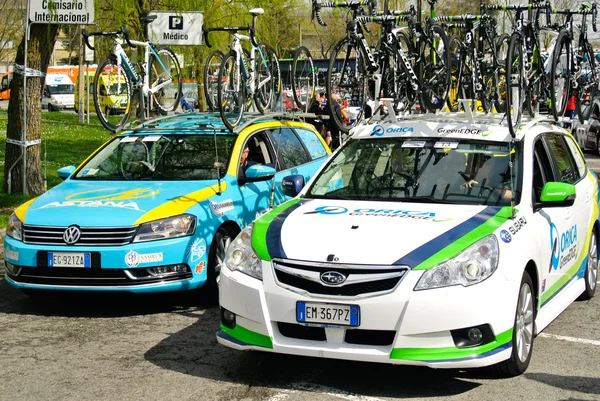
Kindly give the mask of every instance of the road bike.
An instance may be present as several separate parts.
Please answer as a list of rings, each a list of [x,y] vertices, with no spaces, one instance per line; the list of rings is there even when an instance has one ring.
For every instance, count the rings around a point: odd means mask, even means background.
[[[138,41],[129,39],[129,33],[123,26],[119,31],[105,32],[88,32],[83,30],[82,35],[88,48],[94,50],[89,41],[89,37],[98,36],[104,36],[112,38],[114,42],[114,46],[110,55],[99,63],[94,78],[92,92],[96,112],[102,125],[111,132],[116,132],[123,128],[127,122],[134,107],[134,101],[138,102],[138,116],[143,122],[152,109],[162,114],[173,111],[179,106],[182,88],[182,77],[180,65],[174,53],[169,49],[156,47],[149,41]],[[144,62],[134,65],[123,49],[125,44],[134,49],[138,46],[144,48]],[[148,39],[148,24],[157,18],[155,14],[139,18],[144,25],[145,38]],[[133,96],[133,91],[137,91],[138,97]]]
[[[252,25],[245,27],[236,27],[222,28],[232,34],[231,51],[225,55],[219,69],[217,81],[217,107],[224,123],[231,131],[241,121],[248,106],[246,99],[253,98],[255,107],[259,112],[263,113],[273,107],[281,91],[281,84],[279,64],[275,52],[263,43],[259,43],[255,38],[256,21],[258,16],[265,12],[262,8],[251,9]],[[245,54],[241,45],[241,41],[250,41],[252,46],[249,59]],[[239,31],[247,31],[250,35],[241,35]]]

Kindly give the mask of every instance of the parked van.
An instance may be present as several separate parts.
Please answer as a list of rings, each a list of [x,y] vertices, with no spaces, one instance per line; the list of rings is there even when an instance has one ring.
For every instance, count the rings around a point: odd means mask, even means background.
[[[42,109],[46,108],[50,111],[54,111],[66,109],[74,109],[74,90],[75,86],[67,74],[56,74],[50,73],[46,75],[45,84],[42,101]]]
[[[102,109],[106,115],[112,115],[124,113],[127,107],[127,89],[124,76],[121,79],[121,83],[120,88],[117,84],[118,78],[116,74],[109,74],[102,73],[99,78],[100,82],[99,87],[99,102]],[[93,96],[93,84],[95,71],[90,71],[84,74],[84,80],[77,79],[75,90],[75,108],[77,112],[79,108],[79,85],[83,80],[84,86],[84,99],[82,105],[88,99],[87,92],[89,82],[89,88],[90,92],[89,99],[89,111],[96,112]]]
[[[13,71],[10,71],[3,74],[0,80],[0,101],[3,100],[9,100],[10,98],[10,83],[12,80],[13,75]]]

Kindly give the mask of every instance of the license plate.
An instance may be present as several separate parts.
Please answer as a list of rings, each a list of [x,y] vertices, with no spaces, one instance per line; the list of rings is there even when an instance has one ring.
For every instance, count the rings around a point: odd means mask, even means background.
[[[76,253],[48,252],[48,267],[70,267],[91,268],[91,253]]]
[[[323,303],[297,302],[297,303],[297,321],[301,323],[310,323],[326,325],[351,326],[359,326],[360,320],[360,311],[359,306],[354,305],[327,304]]]

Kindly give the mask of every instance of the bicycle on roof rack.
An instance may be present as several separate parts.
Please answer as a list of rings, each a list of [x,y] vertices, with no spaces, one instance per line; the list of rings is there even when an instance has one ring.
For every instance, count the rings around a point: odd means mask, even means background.
[[[595,54],[593,48],[588,39],[586,17],[591,14],[592,18],[592,28],[596,33],[597,4],[582,4],[578,10],[553,10],[552,14],[566,15],[565,23],[558,28],[559,34],[556,40],[552,60],[550,85],[551,103],[552,112],[556,120],[564,115],[567,103],[571,95],[576,97],[577,114],[581,123],[589,119],[598,88],[598,78],[595,63]],[[576,43],[573,28],[573,15],[582,15],[582,21],[579,31],[579,35]]]
[[[182,89],[182,78],[180,65],[175,55],[170,49],[155,47],[148,39],[148,24],[156,19],[155,15],[140,17],[143,24],[146,41],[138,41],[129,39],[129,33],[123,26],[119,31],[103,32],[92,32],[82,31],[82,35],[88,48],[94,50],[89,41],[89,37],[98,36],[106,36],[112,38],[114,46],[110,55],[99,63],[94,78],[92,92],[96,112],[102,125],[111,132],[116,132],[123,128],[127,122],[133,109],[134,100],[139,102],[139,119],[143,121],[152,109],[163,115],[170,111],[174,111],[179,105]],[[122,47],[126,44],[132,48],[140,47],[144,48],[144,62],[134,66]],[[110,99],[108,105],[105,100],[101,103],[100,98]],[[137,91],[137,98],[133,96],[133,90]]]
[[[252,17],[252,25],[245,27],[230,27],[218,29],[232,33],[231,51],[225,55],[219,69],[217,80],[217,107],[225,125],[231,130],[238,124],[249,107],[247,99],[253,97],[256,108],[261,114],[273,107],[281,91],[281,83],[279,65],[275,52],[266,45],[257,41],[255,35],[257,17],[265,12],[262,8],[250,9]],[[246,57],[241,45],[241,41],[251,41],[250,58]],[[239,31],[247,31],[250,35],[241,35]]]

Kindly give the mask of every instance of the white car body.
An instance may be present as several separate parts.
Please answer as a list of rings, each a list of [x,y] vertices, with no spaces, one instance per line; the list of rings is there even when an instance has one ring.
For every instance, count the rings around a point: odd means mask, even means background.
[[[308,196],[320,177],[352,141],[404,140],[403,148],[419,147],[422,141],[451,148],[454,142],[475,140],[483,146],[494,143],[512,146],[508,128],[495,119],[483,117],[466,123],[464,113],[445,116],[424,116],[391,123],[363,124],[354,129],[352,139],[331,158],[295,198],[257,220],[250,232],[252,249],[260,264],[262,279],[242,268],[232,268],[232,254],[240,243],[240,236],[230,247],[220,278],[221,329],[216,336],[220,343],[239,350],[256,350],[297,355],[444,368],[467,368],[493,365],[511,358],[520,330],[516,330],[515,313],[525,271],[532,276],[535,301],[535,334],[539,333],[586,290],[588,260],[597,269],[597,259],[587,257],[593,232],[598,229],[598,187],[595,176],[587,168],[581,152],[568,132],[544,122],[524,123],[513,143],[521,161],[518,167],[520,195],[513,212],[510,203],[499,206],[492,205],[331,199]],[[533,169],[534,146],[547,146],[550,138],[569,147],[578,176],[574,183],[576,198],[571,206],[534,208]],[[455,256],[484,240],[498,243],[497,268],[478,284],[414,290],[428,270],[452,260]],[[358,327],[332,323],[337,311],[320,323],[307,323],[307,312],[324,314],[325,308],[307,309],[305,303],[340,305],[337,313],[344,313],[342,306],[350,306],[350,314],[359,313]],[[484,342],[475,346],[456,345],[464,330],[485,325]],[[331,284],[340,273],[345,276],[343,284]],[[553,159],[547,159],[553,169]]]
[[[74,90],[75,86],[69,76],[65,74],[58,74],[50,73],[46,75],[44,92],[42,100],[42,104],[43,108],[46,108],[51,111],[55,110],[74,109],[75,104],[74,97]]]

